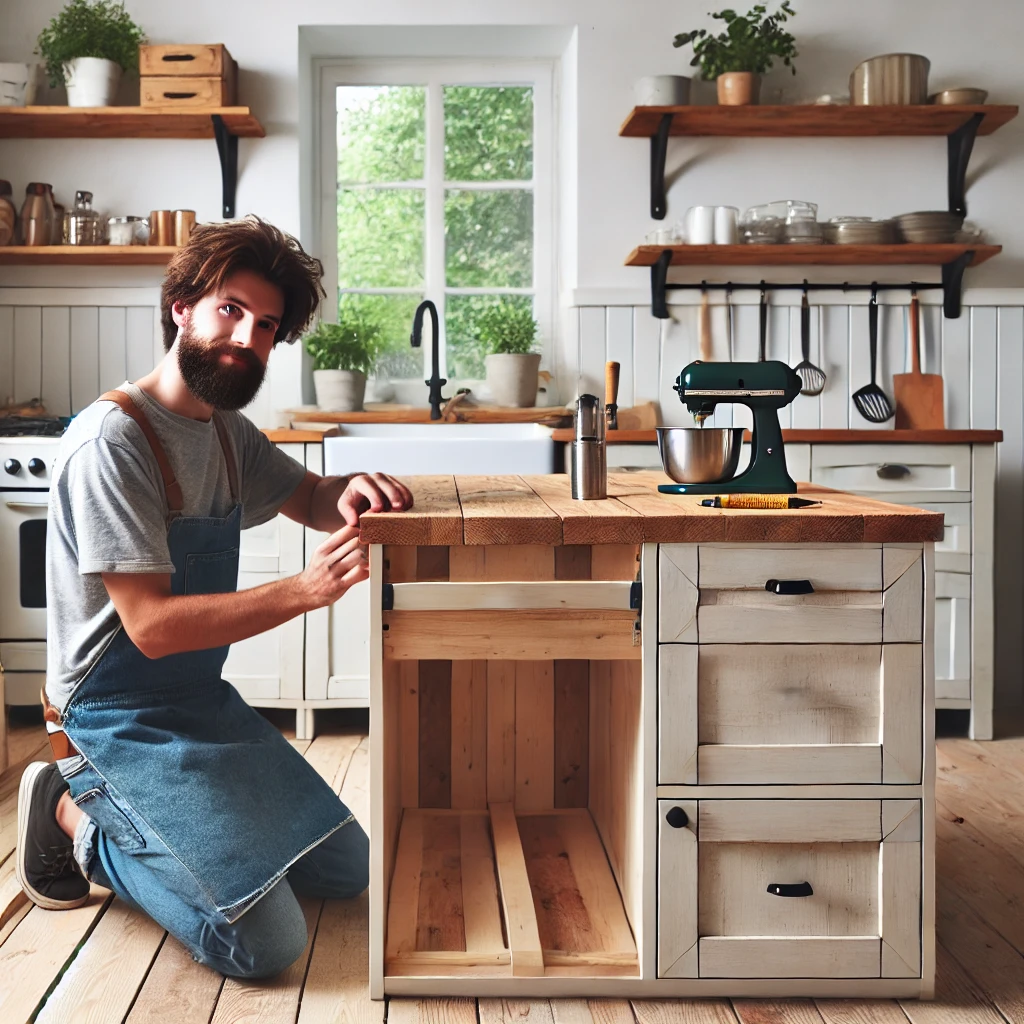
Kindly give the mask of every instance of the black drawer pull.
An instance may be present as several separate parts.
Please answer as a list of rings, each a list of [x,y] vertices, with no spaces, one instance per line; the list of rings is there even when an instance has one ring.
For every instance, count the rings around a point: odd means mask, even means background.
[[[767,888],[767,893],[782,897],[805,897],[813,895],[813,890],[811,886],[808,882],[804,882],[792,884],[770,883]]]
[[[876,474],[879,478],[891,480],[901,479],[911,475],[911,469],[905,465],[897,464],[882,464],[877,467]]]
[[[688,816],[682,808],[677,806],[671,808],[666,815],[666,820],[669,825],[674,828],[684,828],[688,823]]]
[[[812,594],[815,592],[813,586],[809,580],[785,580],[769,579],[765,585],[765,590],[774,594],[787,596]]]
[[[191,99],[198,96],[198,92],[165,92],[163,92],[163,98],[177,100]]]

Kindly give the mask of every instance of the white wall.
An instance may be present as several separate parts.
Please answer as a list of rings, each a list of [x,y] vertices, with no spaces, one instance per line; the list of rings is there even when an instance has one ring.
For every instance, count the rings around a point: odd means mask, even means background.
[[[621,261],[648,230],[647,141],[617,138],[617,129],[632,105],[632,83],[644,73],[686,72],[688,56],[670,45],[675,32],[707,23],[708,4],[670,0],[519,0],[514,5],[470,0],[379,0],[373,5],[345,0],[238,0],[130,1],[128,8],[153,41],[225,41],[240,64],[241,99],[254,107],[267,129],[267,139],[241,142],[238,212],[256,211],[295,233],[299,231],[298,82],[298,25],[519,24],[578,26],[578,190],[564,200],[576,206],[577,273],[565,284],[579,288],[634,287],[643,271],[624,268]],[[946,206],[945,140],[939,139],[887,140],[724,140],[672,141],[669,171],[688,165],[669,195],[669,219],[677,218],[690,202],[747,205],[786,196],[820,202],[822,216],[844,213],[879,215]],[[974,83],[989,89],[993,101],[1013,102],[1019,96],[1019,40],[1024,32],[1024,5],[1008,0],[989,0],[969,5],[947,0],[859,0],[802,0],[793,26],[801,51],[798,77],[773,76],[789,98],[844,90],[850,69],[861,59],[884,51],[909,50],[930,56],[934,87]],[[91,187],[102,207],[130,212],[180,206],[195,208],[202,221],[219,217],[219,174],[213,142],[0,141],[0,169],[20,191],[31,178],[51,181],[60,195]],[[1024,118],[977,144],[972,170],[978,180],[969,197],[970,216],[1007,247],[1005,254],[971,276],[972,285],[1020,284],[1024,265],[1024,218],[1018,217]],[[28,60],[38,33],[62,0],[5,0],[0,7],[0,60]],[[3,283],[26,283],[6,270]]]

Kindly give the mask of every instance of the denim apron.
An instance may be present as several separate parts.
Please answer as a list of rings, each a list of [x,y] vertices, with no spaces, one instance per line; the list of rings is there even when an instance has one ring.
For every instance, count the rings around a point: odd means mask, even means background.
[[[192,876],[229,923],[233,923],[278,881],[295,861],[353,818],[338,797],[305,759],[220,676],[229,646],[148,659],[120,627],[76,688],[62,713],[63,729],[83,756],[67,775],[73,799],[121,849],[141,852],[146,844],[132,820],[141,818]],[[163,471],[171,514],[167,541],[174,566],[172,594],[228,593],[236,590],[242,513],[233,457],[224,425],[213,415],[228,470],[234,506],[225,518],[174,516],[174,505],[181,509],[180,492],[163,451],[145,416],[124,392],[111,392],[99,399],[114,401],[142,425]]]

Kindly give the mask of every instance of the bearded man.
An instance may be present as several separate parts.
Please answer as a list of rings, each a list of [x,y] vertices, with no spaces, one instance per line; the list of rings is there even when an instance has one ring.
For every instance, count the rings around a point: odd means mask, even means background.
[[[296,896],[350,899],[368,885],[368,839],[345,805],[289,743],[220,676],[230,645],[333,602],[368,573],[358,525],[362,512],[410,508],[412,496],[401,483],[381,473],[321,478],[278,451],[240,411],[259,392],[273,346],[294,340],[310,323],[323,296],[321,264],[278,229],[252,216],[243,221],[199,227],[169,265],[160,300],[166,355],[147,376],[105,394],[75,417],[64,436],[52,475],[47,544],[48,667],[43,709],[56,763],[34,762],[23,774],[19,796],[17,877],[35,904],[55,911],[83,904],[94,881],[152,917],[202,962],[226,975],[253,978],[274,976],[296,960],[306,946],[306,924]],[[239,531],[268,521],[279,512],[329,535],[297,576],[237,592]]]

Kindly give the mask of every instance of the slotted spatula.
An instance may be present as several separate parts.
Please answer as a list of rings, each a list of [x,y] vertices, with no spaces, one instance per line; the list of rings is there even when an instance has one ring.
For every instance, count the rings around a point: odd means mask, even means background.
[[[854,393],[852,397],[855,405],[861,416],[871,422],[882,423],[893,417],[894,409],[890,399],[876,383],[877,359],[878,311],[876,292],[872,291],[869,307],[869,330],[871,377],[871,382]]]
[[[916,294],[912,294],[908,315],[912,365],[911,372],[894,375],[894,393],[896,404],[896,418],[895,425],[897,429],[927,430],[944,428],[944,393],[943,377],[939,374],[925,374],[921,372],[919,336],[919,303]]]
[[[801,380],[801,394],[807,396],[817,396],[823,391],[826,381],[826,375],[822,370],[810,362],[810,310],[807,292],[804,291],[801,304],[801,335],[802,361],[794,368]]]

